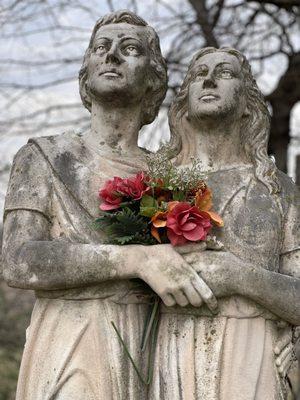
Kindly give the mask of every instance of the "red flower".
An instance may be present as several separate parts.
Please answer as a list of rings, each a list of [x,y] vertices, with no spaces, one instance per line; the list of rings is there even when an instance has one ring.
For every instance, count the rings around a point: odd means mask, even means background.
[[[122,193],[124,197],[128,197],[135,200],[139,200],[150,188],[150,187],[146,185],[145,181],[147,180],[147,177],[145,177],[143,172],[139,173],[135,176],[131,178],[127,178],[122,180],[122,181],[118,187],[118,191]]]
[[[114,177],[113,180],[108,180],[105,184],[104,188],[99,190],[99,197],[105,202],[100,205],[100,209],[106,211],[107,211],[119,208],[119,206],[122,201],[123,194],[119,192],[119,186],[123,180],[122,179],[118,177]]]
[[[196,206],[192,206],[188,203],[184,202],[181,202],[176,205],[168,215],[167,220],[167,234],[170,241],[173,246],[185,244],[188,241],[201,241],[206,239],[208,232],[212,226],[208,214],[199,210]]]
[[[108,180],[105,184],[104,188],[99,190],[99,197],[105,202],[100,205],[101,210],[107,211],[119,208],[120,204],[124,201],[124,198],[127,198],[135,200],[139,200],[150,188],[146,185],[147,177],[145,177],[143,172],[142,172],[131,178],[127,178],[123,179],[119,177],[114,177],[113,180]]]

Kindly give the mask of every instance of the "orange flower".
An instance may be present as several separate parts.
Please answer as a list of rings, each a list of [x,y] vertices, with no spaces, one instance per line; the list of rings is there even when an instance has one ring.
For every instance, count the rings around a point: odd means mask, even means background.
[[[152,236],[160,243],[161,243],[161,241],[159,233],[158,228],[162,228],[166,226],[167,218],[168,211],[162,212],[163,211],[158,211],[152,216],[151,221],[152,222],[151,231]]]
[[[212,211],[210,211],[212,207],[212,193],[210,189],[206,188],[203,192],[200,188],[200,190],[198,190],[195,196],[195,204],[197,208],[201,211],[202,211],[206,212],[210,219],[219,227],[223,227],[224,223],[221,217],[216,213]]]
[[[159,233],[158,228],[162,228],[166,227],[167,219],[167,217],[170,211],[172,211],[174,207],[178,204],[178,201],[168,202],[168,210],[166,211],[158,211],[152,216],[151,221],[152,222],[151,231],[152,236],[160,243],[161,243],[161,241]]]
[[[203,192],[200,188],[200,190],[198,190],[195,196],[195,205],[202,211],[208,211],[211,209],[212,205],[212,193],[210,189],[208,188],[206,188]]]
[[[202,211],[207,214],[212,221],[219,227],[223,227],[224,226],[224,222],[220,215],[215,212],[211,211]]]

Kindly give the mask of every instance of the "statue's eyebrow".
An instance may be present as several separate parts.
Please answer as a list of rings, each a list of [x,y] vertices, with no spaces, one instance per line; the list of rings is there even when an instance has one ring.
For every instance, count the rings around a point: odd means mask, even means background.
[[[229,62],[222,62],[218,64],[215,66],[217,67],[225,65],[228,65],[233,67],[233,65]]]
[[[132,40],[137,41],[140,45],[144,44],[139,39],[131,36],[125,36],[120,39],[120,43],[121,43],[127,40]],[[97,36],[99,37],[95,37],[94,42],[97,43],[98,41],[105,40],[109,42],[112,42],[113,40],[114,39],[103,36]]]
[[[138,38],[130,36],[125,36],[123,37],[122,37],[120,41],[121,43],[127,40],[134,40],[140,43],[141,44],[142,44],[141,40],[138,39]]]
[[[113,41],[111,40],[113,39],[102,36],[99,36],[95,37],[94,41],[96,42],[102,40]]]
[[[197,64],[197,68],[202,67],[200,68],[204,67],[207,68],[209,67],[205,64],[199,64],[198,66]]]
[[[222,63],[218,63],[214,68],[221,66],[226,65],[232,66],[233,65],[229,62],[220,62]],[[205,64],[200,64],[196,67],[199,68],[204,67],[206,68],[210,68]]]

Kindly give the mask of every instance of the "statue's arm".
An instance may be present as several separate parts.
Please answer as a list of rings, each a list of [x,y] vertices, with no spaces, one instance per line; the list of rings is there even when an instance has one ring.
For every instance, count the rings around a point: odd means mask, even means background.
[[[27,289],[40,290],[50,290],[80,287],[110,280],[137,278],[144,280],[161,298],[165,304],[170,306],[176,304],[183,306],[190,304],[199,307],[204,301],[213,312],[217,308],[217,302],[211,290],[189,264],[169,245],[144,246],[140,245],[129,245],[123,246],[100,244],[91,244],[71,243],[65,240],[50,240],[50,222],[42,213],[26,210],[15,210],[7,213],[5,218],[3,240],[3,274],[5,279],[10,286]]]
[[[282,273],[275,272],[244,262],[229,252],[207,251],[201,253],[201,258],[190,255],[184,259],[192,264],[195,269],[212,290],[216,297],[221,297],[235,295],[241,295],[251,299],[291,324],[300,325],[300,250],[289,255],[289,260],[285,259],[285,265],[292,264],[294,272],[293,276],[286,275]]]
[[[266,308],[284,320],[294,325],[300,325],[300,251],[294,253],[295,268],[299,272],[292,276],[281,274],[283,273],[273,272],[263,268],[252,266],[248,268],[239,268],[240,272],[236,280],[238,294],[248,297]]]
[[[50,240],[50,223],[46,217],[39,212],[24,210],[16,210],[8,213],[5,219],[3,237],[3,251],[4,277],[10,286],[28,289],[56,289],[77,287],[113,279],[122,279],[138,277],[139,273],[138,265],[142,262],[143,252],[136,246],[126,246],[126,257],[124,256],[125,252],[121,246],[109,245],[78,244],[69,242],[65,240]]]

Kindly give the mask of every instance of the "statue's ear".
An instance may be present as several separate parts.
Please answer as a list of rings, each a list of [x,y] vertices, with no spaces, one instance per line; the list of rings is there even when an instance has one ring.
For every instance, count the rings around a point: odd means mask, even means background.
[[[243,116],[245,118],[246,118],[250,116],[251,114],[249,109],[247,105],[244,111]]]
[[[90,111],[91,111],[91,99],[89,94],[88,85],[88,79],[86,69],[85,69],[84,73],[80,74],[79,81],[79,91],[82,102],[85,107]]]

